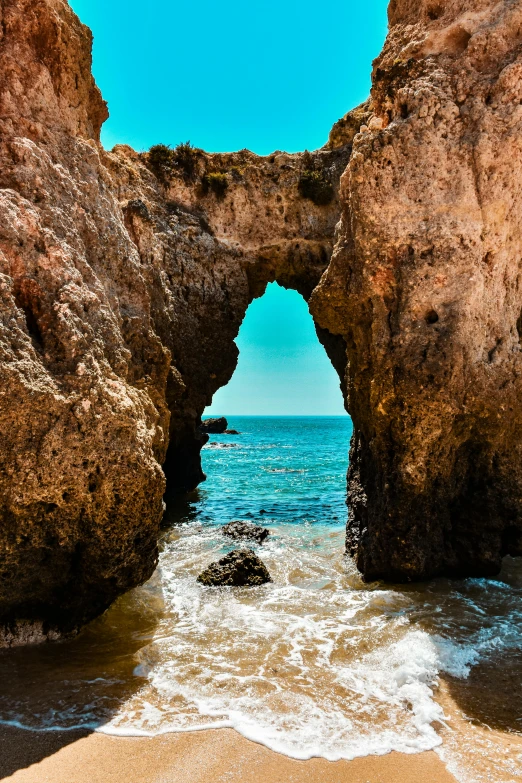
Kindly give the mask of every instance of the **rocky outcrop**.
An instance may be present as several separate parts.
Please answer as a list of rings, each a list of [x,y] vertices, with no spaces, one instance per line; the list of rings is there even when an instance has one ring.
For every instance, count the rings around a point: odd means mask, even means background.
[[[0,620],[6,644],[52,637],[75,629],[104,610],[121,593],[149,578],[157,562],[157,538],[165,491],[189,490],[203,480],[199,452],[207,437],[198,431],[202,413],[215,391],[229,381],[238,359],[234,340],[249,303],[274,279],[309,296],[329,262],[339,209],[337,184],[349,156],[350,147],[296,156],[278,153],[262,159],[248,152],[214,156],[192,149],[181,166],[179,157],[137,154],[127,146],[106,153],[99,143],[99,131],[108,111],[91,76],[91,35],[63,0],[0,0],[0,292]],[[315,188],[328,192],[328,203],[314,204]],[[305,173],[308,185],[304,195],[300,184]]]
[[[418,579],[440,574],[485,575],[497,573],[503,554],[522,555],[522,334],[521,319],[522,198],[518,184],[522,171],[522,5],[508,1],[392,0],[389,11],[390,29],[384,50],[374,64],[370,106],[372,113],[354,139],[353,152],[341,186],[342,215],[338,243],[328,271],[312,296],[311,311],[323,327],[343,337],[347,347],[346,377],[348,406],[354,422],[349,479],[350,516],[347,544],[365,578]]]
[[[251,549],[239,549],[231,552],[215,563],[210,564],[198,577],[197,581],[206,586],[214,587],[225,586],[258,586],[272,581],[269,572],[264,564]]]
[[[217,418],[211,418],[203,420],[198,428],[202,432],[210,434],[221,434],[226,432],[228,425],[228,423],[225,417],[221,417]]]
[[[268,537],[269,533],[268,529],[245,520],[235,520],[228,523],[222,527],[223,534],[235,540],[246,539],[250,539],[255,541],[260,544]]]
[[[147,578],[155,567],[157,527],[161,518],[165,480],[160,466],[167,450],[169,415],[164,389],[171,374],[169,353],[154,330],[151,288],[135,246],[125,226],[123,213],[97,137],[108,112],[90,74],[91,35],[63,2],[2,1],[0,36],[0,357],[0,618],[7,630],[6,640],[52,637],[57,629],[69,631],[104,610],[119,593]]]

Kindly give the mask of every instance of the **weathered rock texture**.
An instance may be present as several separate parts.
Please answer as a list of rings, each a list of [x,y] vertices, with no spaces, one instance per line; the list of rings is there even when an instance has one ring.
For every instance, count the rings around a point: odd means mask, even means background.
[[[238,540],[243,539],[250,539],[255,541],[260,544],[269,536],[269,531],[268,529],[245,520],[233,520],[222,527],[222,533],[230,538]]]
[[[229,381],[237,361],[236,335],[249,303],[274,279],[310,299],[319,336],[340,376],[355,427],[349,480],[350,514],[348,545],[365,577],[415,579],[441,573],[494,573],[504,553],[522,553],[521,227],[522,6],[510,0],[392,0],[388,41],[374,68],[371,99],[337,123],[325,148],[312,154],[257,156],[245,151],[220,156],[187,149],[139,154],[122,145],[107,154],[99,144],[99,130],[108,112],[90,74],[91,36],[63,0],[0,0],[0,621],[7,644],[70,632],[104,610],[117,595],[146,579],[154,570],[164,490],[192,489],[202,478],[199,453],[206,436],[198,431],[202,413],[215,391]],[[337,248],[328,268],[340,212]]]
[[[353,152],[341,186],[342,216],[339,241],[326,275],[312,296],[311,311],[322,326],[344,337],[347,345],[346,377],[348,405],[355,424],[349,479],[350,517],[347,544],[365,578],[417,579],[439,574],[495,574],[503,554],[522,555],[522,188],[522,3],[507,0],[392,0],[389,11],[390,30],[384,50],[374,64],[370,107],[373,115],[354,140]]]
[[[203,477],[198,453],[206,437],[198,431],[202,413],[215,391],[229,381],[238,359],[234,339],[249,304],[273,279],[309,297],[329,262],[339,210],[336,192],[351,149],[347,146],[294,157],[280,152],[263,159],[245,151],[225,156],[191,152],[190,167],[158,167],[150,157],[121,146],[107,154],[99,144],[99,130],[108,112],[91,75],[91,35],[62,0],[0,0],[0,552],[0,620],[6,643],[44,638],[73,630],[104,610],[119,594],[150,577],[157,560],[156,542],[166,481],[170,490],[192,489]],[[331,183],[332,197],[327,205],[317,205],[299,193],[299,182],[305,170]],[[331,352],[341,339],[331,337]]]
[[[272,581],[267,568],[257,555],[251,549],[238,549],[229,553],[218,561],[210,564],[198,577],[197,581],[206,586],[215,587],[232,586],[236,587],[243,586],[259,586]]]

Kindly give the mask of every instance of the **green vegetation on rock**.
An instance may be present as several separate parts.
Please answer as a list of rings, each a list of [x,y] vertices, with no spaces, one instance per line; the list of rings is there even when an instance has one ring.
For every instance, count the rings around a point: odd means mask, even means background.
[[[229,185],[228,178],[225,172],[210,172],[205,175],[202,180],[203,192],[205,194],[211,191],[215,194],[217,198],[224,198],[227,189]]]
[[[334,190],[332,185],[322,172],[306,169],[301,174],[298,185],[299,192],[302,197],[311,200],[315,205],[324,206],[330,204],[334,197]]]
[[[178,144],[174,149],[166,145],[162,144],[154,145],[149,150],[146,160],[149,167],[153,172],[162,182],[166,182],[173,173],[177,172],[181,172],[184,178],[191,181],[195,175],[197,167],[197,159],[198,151],[190,145],[190,141]]]

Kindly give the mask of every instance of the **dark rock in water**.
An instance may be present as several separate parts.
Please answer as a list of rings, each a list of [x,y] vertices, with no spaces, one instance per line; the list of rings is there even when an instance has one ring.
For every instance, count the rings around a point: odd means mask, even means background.
[[[255,586],[264,584],[273,581],[266,567],[251,549],[239,549],[231,552],[217,562],[211,564],[198,576],[197,581],[206,586]]]
[[[224,526],[222,529],[223,534],[234,539],[251,539],[261,543],[264,541],[269,534],[269,530],[265,528],[248,521],[238,520],[234,520]]]
[[[240,432],[234,429],[226,429],[224,432],[224,434],[235,435],[239,435],[240,433]]]
[[[206,433],[213,434],[220,434],[224,433],[227,429],[228,423],[225,417],[220,417],[218,418],[212,418],[202,421],[199,430]]]

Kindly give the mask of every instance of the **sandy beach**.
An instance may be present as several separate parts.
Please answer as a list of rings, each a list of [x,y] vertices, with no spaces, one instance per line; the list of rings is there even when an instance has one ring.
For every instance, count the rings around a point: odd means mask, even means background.
[[[397,753],[332,763],[321,759],[297,761],[273,752],[261,745],[248,741],[232,729],[222,729],[165,735],[153,738],[119,738],[96,733],[68,732],[37,733],[3,727],[0,731],[0,779],[17,783],[127,783],[219,783],[360,783],[449,783],[456,781],[433,751],[411,756]]]
[[[432,751],[409,755],[395,752],[380,756],[368,756],[350,761],[329,762],[321,758],[299,761],[274,752],[262,745],[248,740],[232,729],[220,729],[166,734],[150,738],[120,737],[85,731],[32,732],[4,726],[0,726],[0,780],[18,783],[150,783],[251,783],[455,783],[456,779],[441,759],[450,760],[452,769],[459,769],[471,780],[510,780],[519,774],[518,760],[522,759],[522,736],[496,724],[492,726],[465,717],[448,683],[441,680],[436,699],[444,708],[447,724],[438,726],[443,743],[439,754]]]

